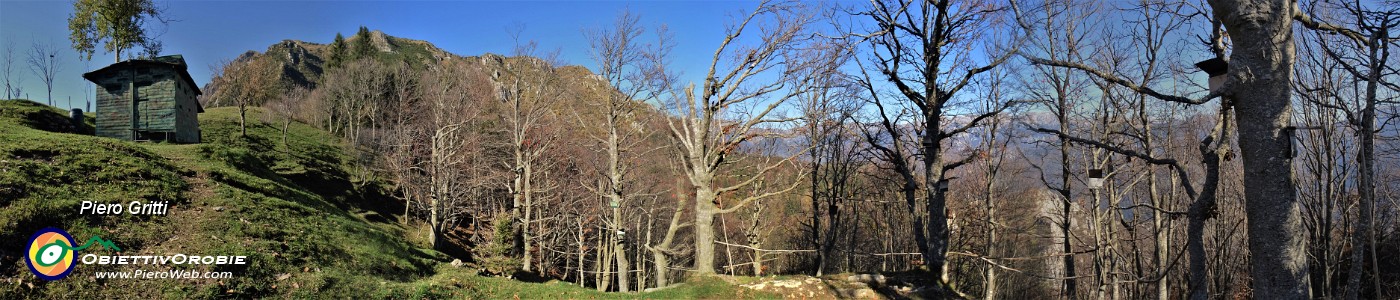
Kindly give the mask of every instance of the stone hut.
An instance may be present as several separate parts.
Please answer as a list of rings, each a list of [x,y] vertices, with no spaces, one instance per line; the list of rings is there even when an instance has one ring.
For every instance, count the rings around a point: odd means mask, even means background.
[[[146,59],[134,59],[120,62],[83,74],[84,78],[96,84],[96,124],[95,132],[98,136],[137,141],[163,141],[181,143],[198,143],[202,140],[197,117],[203,110],[197,99],[201,92],[188,72],[186,63],[181,55],[170,55]]]

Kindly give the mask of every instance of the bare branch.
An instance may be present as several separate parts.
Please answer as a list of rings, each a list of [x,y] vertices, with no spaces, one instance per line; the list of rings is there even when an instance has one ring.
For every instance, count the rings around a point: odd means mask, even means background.
[[[1023,54],[1021,55],[1035,64],[1068,68],[1080,70],[1092,75],[1142,94],[1167,101],[1194,105],[1203,104],[1215,98],[1223,96],[1225,91],[1230,90],[1231,81],[1227,80],[1225,87],[1220,88],[1200,98],[1193,99],[1174,95],[1163,94],[1145,86],[1141,86],[1132,82],[1079,63],[1039,58]]]

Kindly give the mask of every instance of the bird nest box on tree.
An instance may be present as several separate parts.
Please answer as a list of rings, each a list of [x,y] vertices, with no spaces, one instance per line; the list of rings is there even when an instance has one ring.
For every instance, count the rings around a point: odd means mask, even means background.
[[[1092,169],[1088,170],[1089,177],[1087,183],[1087,188],[1095,190],[1102,188],[1105,180],[1106,175],[1105,169]]]
[[[171,55],[145,59],[135,59],[119,62],[82,75],[96,85],[96,124],[95,132],[97,136],[137,141],[163,141],[181,143],[197,143],[202,140],[197,116],[204,111],[197,99],[201,92],[188,72],[186,63],[181,55]]]
[[[1210,76],[1208,80],[1208,87],[1210,92],[1215,92],[1223,86],[1228,72],[1228,63],[1220,58],[1213,58],[1208,60],[1202,61],[1195,64],[1198,68],[1205,72]]]

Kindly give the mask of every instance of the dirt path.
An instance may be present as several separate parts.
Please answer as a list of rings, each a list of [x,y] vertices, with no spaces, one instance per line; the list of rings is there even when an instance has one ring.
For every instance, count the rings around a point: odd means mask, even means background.
[[[766,277],[752,283],[739,285],[745,288],[775,293],[781,295],[786,299],[925,299],[919,292],[924,291],[909,280],[903,280],[897,276],[888,276],[876,274],[838,274],[820,277],[804,276],[788,276]]]

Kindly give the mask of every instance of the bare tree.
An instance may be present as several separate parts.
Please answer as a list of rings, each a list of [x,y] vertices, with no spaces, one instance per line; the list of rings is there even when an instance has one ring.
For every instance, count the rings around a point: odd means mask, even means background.
[[[399,192],[394,195],[404,202],[404,214],[401,222],[407,225],[413,216],[412,211],[421,204],[424,195],[423,182],[419,165],[421,158],[425,156],[420,146],[427,136],[424,132],[429,128],[438,129],[437,120],[429,118],[420,112],[431,102],[423,100],[425,94],[434,90],[421,84],[425,78],[439,80],[459,74],[449,74],[442,76],[447,70],[432,69],[410,77],[411,68],[401,68],[400,74],[396,75],[394,86],[394,98],[390,109],[386,110],[384,129],[380,131],[381,138],[376,152],[382,153],[377,161]],[[439,98],[440,103],[454,110],[469,105],[450,102]],[[428,72],[440,72],[430,76]],[[489,84],[482,82],[474,82],[474,84]],[[458,80],[457,77],[446,80]]]
[[[1301,55],[1293,85],[1299,102],[1294,117],[1298,124],[1312,124],[1313,129],[1299,130],[1297,138],[1300,142],[1295,168],[1299,177],[1299,197],[1303,207],[1304,223],[1309,233],[1309,252],[1314,296],[1340,298],[1344,289],[1337,288],[1345,280],[1337,280],[1346,273],[1339,269],[1343,265],[1346,241],[1345,229],[1351,225],[1348,201],[1357,197],[1350,197],[1357,182],[1343,179],[1352,177],[1361,160],[1353,156],[1359,141],[1344,133],[1347,129],[1346,113],[1338,113],[1337,107],[1356,107],[1359,102],[1347,92],[1353,90],[1344,86],[1346,76],[1336,61],[1330,59],[1317,48],[1325,46],[1316,41],[1315,35],[1304,35],[1300,44]]]
[[[816,276],[821,276],[829,266],[836,242],[837,230],[846,225],[838,205],[842,200],[849,199],[851,188],[850,182],[862,157],[853,154],[858,151],[852,129],[853,115],[858,108],[856,89],[835,74],[816,79],[823,88],[803,96],[801,104],[806,142],[809,143],[807,156],[811,213],[810,236],[815,247],[814,266]],[[823,228],[823,210],[828,224]]]
[[[624,216],[624,209],[639,194],[634,190],[625,189],[633,184],[631,170],[637,162],[635,158],[643,149],[637,149],[639,143],[648,138],[643,126],[647,120],[642,120],[644,105],[641,101],[654,98],[667,88],[673,76],[665,73],[664,65],[669,45],[669,37],[662,28],[654,47],[649,49],[640,41],[645,31],[639,24],[639,16],[624,11],[616,19],[610,28],[591,31],[584,33],[590,41],[590,53],[597,65],[597,74],[606,85],[599,88],[603,100],[595,105],[603,126],[601,134],[590,134],[591,138],[602,146],[605,158],[600,174],[604,179],[602,189],[593,191],[607,199],[612,212],[612,217],[603,221],[609,225],[609,231],[617,236],[612,244],[618,271],[618,291],[629,292],[630,265],[624,243],[630,216]],[[595,123],[596,120],[581,120],[581,124]]]
[[[1167,72],[1173,62],[1168,54],[1168,46],[1174,44],[1173,36],[1178,35],[1190,19],[1187,15],[1188,7],[1184,2],[1156,1],[1139,1],[1131,7],[1132,18],[1129,22],[1132,26],[1128,34],[1133,37],[1129,51],[1138,50],[1133,54],[1126,55],[1136,59],[1131,62],[1113,63],[1117,72],[1133,77],[1141,85],[1155,85],[1172,79]],[[1163,193],[1159,186],[1159,165],[1145,164],[1147,179],[1147,198],[1152,216],[1153,251],[1150,255],[1157,268],[1164,269],[1173,264],[1170,260],[1172,226],[1170,222],[1172,195]],[[1137,120],[1124,122],[1131,132],[1127,133],[1146,154],[1153,155],[1171,149],[1158,139],[1160,128],[1155,126],[1171,116],[1154,116],[1152,109],[1157,104],[1144,94],[1128,92],[1123,97],[1137,114],[1127,117]],[[1164,277],[1155,282],[1157,299],[1165,300],[1170,297],[1172,277]],[[1106,90],[1114,85],[1100,80],[1095,82]],[[1207,172],[1218,171],[1208,167]],[[1125,130],[1113,130],[1114,134]]]
[[[428,193],[429,209],[430,244],[436,249],[442,246],[441,235],[451,222],[467,212],[460,209],[458,203],[467,200],[467,189],[471,167],[466,164],[473,162],[471,152],[480,150],[480,141],[471,133],[473,117],[479,113],[472,100],[491,97],[490,84],[484,72],[455,61],[447,62],[425,73],[421,82],[423,104],[430,113],[423,122],[427,143],[430,149],[417,168],[427,174],[430,189]]]
[[[249,106],[256,106],[272,100],[280,95],[280,89],[282,84],[280,80],[280,68],[276,68],[270,59],[254,59],[250,60],[226,60],[211,67],[211,72],[218,75],[214,80],[219,88],[210,94],[212,103],[231,104],[237,106],[239,113],[240,136],[247,136],[247,124],[246,113]]]
[[[363,146],[366,141],[364,135],[385,122],[382,118],[396,89],[393,85],[397,77],[408,76],[398,70],[408,67],[401,63],[391,63],[369,58],[363,58],[347,63],[340,68],[331,69],[323,78],[323,84],[318,88],[326,90],[327,103],[322,105],[328,110],[328,129],[348,139],[350,144],[357,148]]]
[[[736,178],[733,184],[724,184],[732,174],[736,161],[745,157],[737,151],[743,144],[758,139],[777,137],[778,132],[765,127],[788,122],[791,118],[774,117],[773,111],[791,99],[808,92],[815,87],[812,74],[830,71],[833,66],[819,57],[789,57],[804,40],[803,31],[810,23],[810,16],[800,13],[800,7],[764,2],[737,24],[731,27],[712,58],[702,86],[697,89],[693,83],[674,97],[670,107],[676,117],[667,122],[676,146],[683,157],[685,174],[694,188],[695,270],[701,274],[714,274],[715,246],[714,221],[717,215],[735,212],[755,201],[788,192],[798,187],[798,183],[767,192],[744,197],[734,201],[721,201],[724,195],[752,185],[769,172],[791,162],[796,154],[771,162],[762,162],[744,178]],[[753,46],[738,45],[741,35],[755,29],[760,35],[750,40],[764,42]],[[760,28],[748,28],[753,24]]]
[[[533,272],[535,258],[530,250],[533,239],[530,230],[537,202],[536,194],[540,189],[536,175],[539,170],[537,163],[557,137],[544,131],[543,122],[554,114],[554,104],[559,103],[566,95],[560,84],[561,78],[556,69],[559,64],[556,54],[541,59],[535,57],[537,44],[533,42],[521,44],[519,40],[522,28],[510,32],[517,41],[515,57],[500,59],[497,73],[493,73],[493,80],[501,84],[501,97],[505,107],[499,118],[506,124],[513,156],[508,164],[514,175],[510,188],[513,200],[508,213],[515,221],[514,237],[516,253],[522,256],[522,271]]]
[[[31,71],[34,75],[41,79],[46,88],[47,98],[47,104],[53,107],[52,91],[56,73],[60,71],[62,67],[61,62],[57,56],[59,51],[58,49],[47,43],[35,41],[32,45],[27,57],[27,61]]]
[[[961,2],[873,1],[870,10],[859,14],[870,17],[876,27],[866,40],[871,48],[868,58],[885,83],[893,86],[895,96],[888,96],[869,74],[864,74],[861,85],[866,88],[879,113],[881,138],[867,131],[867,141],[891,163],[903,179],[903,190],[908,213],[921,212],[923,216],[915,216],[912,230],[924,263],[940,283],[940,291],[947,287],[946,266],[949,236],[946,190],[939,186],[948,182],[945,173],[973,161],[975,155],[953,160],[944,148],[951,139],[977,126],[985,119],[1000,113],[1013,103],[1008,101],[995,110],[973,116],[965,116],[966,122],[948,122],[957,112],[951,109],[954,104],[965,99],[957,96],[973,78],[1002,64],[1015,51],[997,51],[992,43],[976,44],[987,41],[980,33],[987,26],[993,26],[991,14],[1003,8],[980,2]],[[902,127],[910,125],[897,120],[892,114],[905,109],[912,110],[912,136]],[[921,188],[924,207],[916,208],[915,192]],[[907,160],[915,155],[923,165],[914,168]],[[971,56],[986,57],[983,61],[973,60]],[[917,148],[917,155],[905,152]]]
[[[984,255],[995,257],[1002,257],[1001,250],[994,247],[1000,243],[999,238],[1000,228],[1004,226],[998,219],[998,208],[1004,200],[1003,192],[1004,188],[998,184],[999,178],[1006,175],[999,174],[1006,168],[1007,157],[1012,139],[1008,134],[1002,132],[1010,117],[998,115],[988,119],[984,128],[975,132],[980,143],[974,155],[986,156],[978,161],[983,181],[981,188],[983,207],[985,214],[985,245],[981,250]],[[983,85],[979,110],[985,112],[990,112],[999,109],[1009,95],[1004,81],[1008,73],[1003,69],[991,70]],[[998,266],[988,263],[984,268],[983,275],[984,289],[983,298],[988,300],[997,299],[998,279]]]
[[[22,93],[22,81],[24,77],[16,74],[16,64],[17,66],[15,44],[13,39],[5,42],[3,56],[0,60],[0,63],[4,63],[2,72],[5,89],[4,93],[1,97],[9,99],[19,98]]]
[[[288,137],[288,132],[290,125],[298,111],[297,102],[304,101],[310,95],[310,91],[304,87],[295,87],[286,92],[282,96],[267,104],[271,111],[282,117],[281,123],[282,143],[284,148],[288,147],[287,141]]]
[[[1029,46],[1023,49],[1021,53],[1034,53],[1063,60],[1078,61],[1101,55],[1090,34],[1094,25],[1089,23],[1102,15],[1095,2],[1047,1],[1030,14],[1043,15],[1043,25],[1036,28],[1037,38],[1030,39]],[[1072,157],[1076,151],[1065,136],[1060,136],[1054,143],[1057,147],[1053,158],[1047,158],[1042,164],[1033,164],[1038,171],[1043,185],[1059,195],[1055,200],[1059,215],[1054,218],[1056,246],[1060,248],[1062,274],[1054,274],[1060,277],[1062,298],[1078,298],[1075,241],[1084,239],[1074,235],[1076,220],[1073,214],[1076,204],[1073,186],[1075,172],[1071,169],[1075,164]],[[1059,132],[1072,132],[1079,103],[1088,101],[1089,80],[1066,69],[1042,66],[1035,66],[1036,75],[1026,82],[1029,96],[1052,116]],[[1057,168],[1047,166],[1052,160],[1058,164]],[[1046,176],[1053,176],[1059,180],[1048,180]]]
[[[1355,229],[1352,233],[1353,250],[1346,285],[1346,299],[1361,298],[1363,271],[1369,251],[1372,264],[1373,289],[1378,293],[1380,287],[1374,249],[1374,216],[1376,196],[1376,166],[1375,143],[1378,130],[1377,121],[1378,90],[1385,88],[1400,92],[1400,86],[1383,79],[1398,74],[1394,68],[1388,68],[1390,49],[1400,37],[1391,33],[1400,23],[1400,6],[1390,5],[1386,8],[1368,7],[1376,4],[1365,4],[1360,1],[1345,1],[1337,3],[1317,3],[1313,11],[1328,10],[1336,12],[1348,22],[1343,25],[1313,25],[1326,30],[1320,32],[1316,38],[1306,39],[1320,44],[1310,54],[1322,56],[1335,62],[1326,65],[1340,70],[1342,74],[1355,80],[1340,80],[1339,85],[1360,85],[1357,95],[1344,95],[1346,87],[1329,85],[1328,78],[1317,78],[1324,80],[1320,84],[1309,87],[1305,81],[1298,81],[1300,91],[1313,103],[1325,107],[1339,110],[1356,132],[1360,143],[1356,158],[1359,168],[1357,176],[1359,203]],[[1339,33],[1343,40],[1339,41],[1323,36],[1323,33]],[[1341,98],[1360,98],[1359,105],[1349,105]],[[1319,90],[1323,99],[1309,98],[1307,94]],[[1329,98],[1337,101],[1325,101]]]

